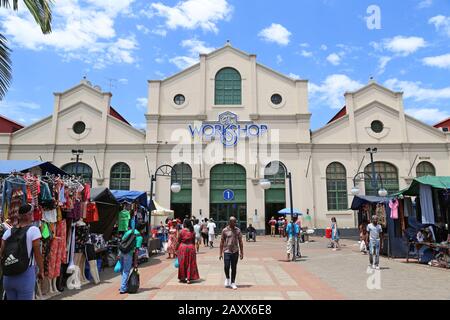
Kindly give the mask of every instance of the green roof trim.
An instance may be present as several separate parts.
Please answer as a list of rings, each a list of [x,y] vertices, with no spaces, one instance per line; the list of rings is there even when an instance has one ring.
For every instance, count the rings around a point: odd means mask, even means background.
[[[400,195],[409,196],[418,196],[420,191],[420,184],[428,185],[434,188],[441,189],[450,189],[450,176],[422,176],[424,177],[415,178],[409,187],[400,191],[396,193],[389,196],[395,197]]]

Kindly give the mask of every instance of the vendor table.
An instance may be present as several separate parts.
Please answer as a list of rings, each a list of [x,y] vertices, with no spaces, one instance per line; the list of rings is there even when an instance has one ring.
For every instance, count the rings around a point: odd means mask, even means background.
[[[148,250],[149,254],[151,254],[155,251],[158,252],[161,248],[161,240],[157,238],[150,238],[148,242]]]
[[[449,261],[450,251],[450,245],[448,244],[446,245],[438,243],[422,242],[412,241],[408,241],[407,260],[406,258],[407,263],[409,262],[409,258],[410,248],[411,245],[415,245],[416,251],[419,251],[419,248],[425,246],[438,251],[442,253],[446,258],[446,261]],[[447,262],[447,268],[450,268],[450,266]],[[417,259],[421,258],[418,255]]]

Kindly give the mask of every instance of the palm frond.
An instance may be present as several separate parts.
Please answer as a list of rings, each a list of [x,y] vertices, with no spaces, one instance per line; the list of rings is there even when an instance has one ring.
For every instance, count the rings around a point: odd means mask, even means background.
[[[10,86],[11,81],[12,77],[11,66],[11,62],[10,55],[11,51],[7,45],[7,39],[0,33],[0,100],[3,100]]]
[[[46,34],[51,33],[52,12],[51,7],[53,4],[53,0],[23,0],[25,4],[37,23],[38,23],[43,33]],[[13,0],[15,6],[18,0]],[[7,0],[0,0],[5,1]]]

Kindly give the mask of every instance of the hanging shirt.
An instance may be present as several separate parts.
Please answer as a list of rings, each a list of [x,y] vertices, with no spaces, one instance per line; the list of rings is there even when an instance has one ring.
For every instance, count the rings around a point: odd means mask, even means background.
[[[389,201],[389,206],[391,209],[391,213],[390,217],[393,219],[398,219],[398,211],[399,203],[397,199],[392,199],[394,200]]]
[[[434,225],[435,223],[434,215],[433,202],[432,191],[431,187],[432,186],[420,184],[420,201],[422,216],[422,224],[430,224]]]
[[[118,223],[118,231],[120,232],[124,232],[128,231],[129,221],[131,217],[130,216],[130,212],[126,210],[122,210],[119,214]]]

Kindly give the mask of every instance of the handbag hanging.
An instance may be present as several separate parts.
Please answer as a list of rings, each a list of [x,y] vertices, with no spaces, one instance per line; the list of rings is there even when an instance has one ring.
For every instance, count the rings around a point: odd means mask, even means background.
[[[138,292],[140,285],[140,278],[139,273],[137,268],[135,267],[131,273],[130,274],[127,284],[127,292],[130,294],[134,294]]]

